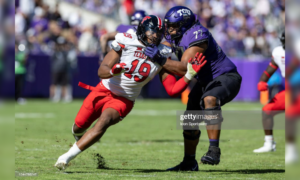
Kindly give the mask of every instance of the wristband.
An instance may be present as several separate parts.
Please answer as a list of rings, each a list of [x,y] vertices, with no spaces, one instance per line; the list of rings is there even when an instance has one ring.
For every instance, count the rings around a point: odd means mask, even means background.
[[[270,62],[269,65],[270,66],[275,69],[277,69],[279,68]]]
[[[264,75],[265,73],[270,79],[270,74],[266,71],[264,71]]]
[[[193,80],[191,79],[195,76],[190,75],[192,74],[186,73],[185,76],[188,80]]]

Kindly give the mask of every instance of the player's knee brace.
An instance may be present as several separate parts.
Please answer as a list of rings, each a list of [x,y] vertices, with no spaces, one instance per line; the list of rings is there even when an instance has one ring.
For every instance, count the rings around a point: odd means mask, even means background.
[[[209,125],[219,124],[219,123],[223,122],[222,112],[221,111],[221,107],[219,106],[214,106],[216,107],[208,108],[204,109],[203,114],[204,112],[205,120],[206,124]]]
[[[184,138],[190,140],[194,140],[199,139],[200,135],[201,135],[201,131],[199,130],[184,130],[183,134]]]

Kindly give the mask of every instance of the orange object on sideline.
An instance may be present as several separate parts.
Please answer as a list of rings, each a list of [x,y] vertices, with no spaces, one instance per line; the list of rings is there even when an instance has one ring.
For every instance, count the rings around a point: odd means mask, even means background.
[[[181,97],[181,99],[182,103],[186,105],[188,101],[188,96],[190,92],[191,91],[189,87],[187,88],[186,89],[186,90],[182,92]]]
[[[261,91],[260,94],[260,102],[262,105],[266,105],[268,103],[269,99],[269,91]]]
[[[285,91],[286,89],[285,98],[285,104],[287,110],[291,105],[292,103],[290,88],[288,81],[286,79],[285,84]]]

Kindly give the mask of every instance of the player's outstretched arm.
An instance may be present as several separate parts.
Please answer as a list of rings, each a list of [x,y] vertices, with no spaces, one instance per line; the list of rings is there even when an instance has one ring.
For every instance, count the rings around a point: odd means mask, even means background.
[[[186,88],[192,79],[200,70],[206,63],[205,56],[204,56],[201,54],[197,53],[194,58],[190,58],[187,64],[187,71],[185,75],[177,81],[174,75],[167,73],[163,68],[162,71],[160,73],[160,77],[161,81],[165,88],[167,92],[171,97],[175,97],[181,94]]]
[[[260,80],[258,84],[258,87],[257,87],[259,91],[266,91],[268,88],[267,82],[269,79],[274,73],[277,69],[278,67],[274,60],[272,59],[270,63],[269,64],[269,65],[262,75],[261,74]]]
[[[119,64],[118,63],[120,59],[122,52],[122,50],[118,51],[112,50],[110,50],[108,54],[104,57],[104,59],[101,64],[98,70],[98,75],[101,79],[105,79],[110,78],[115,75],[117,75],[121,73],[125,70],[124,64],[123,63]]]

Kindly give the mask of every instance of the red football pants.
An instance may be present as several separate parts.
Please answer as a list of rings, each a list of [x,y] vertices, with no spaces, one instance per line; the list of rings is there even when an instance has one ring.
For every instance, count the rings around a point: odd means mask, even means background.
[[[285,110],[285,90],[282,91],[275,95],[269,103],[264,106],[262,110],[266,113],[270,115],[274,115]]]
[[[122,120],[131,110],[133,108],[134,102],[127,99],[126,98],[114,95],[111,91],[104,87],[102,83],[100,82],[96,87],[92,87],[84,84],[83,83],[79,83],[79,87],[80,86],[87,89],[92,90],[89,94],[85,99],[75,119],[75,124],[80,128],[88,128],[96,119],[100,117],[102,112],[106,109],[108,108],[112,108],[118,111],[120,116],[120,120]]]

